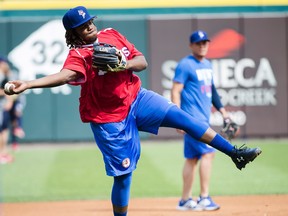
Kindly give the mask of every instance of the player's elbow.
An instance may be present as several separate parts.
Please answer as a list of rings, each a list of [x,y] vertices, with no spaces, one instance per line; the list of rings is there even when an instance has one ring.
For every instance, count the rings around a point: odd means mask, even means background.
[[[144,56],[137,56],[133,58],[134,59],[128,61],[127,64],[126,69],[131,70],[133,70],[135,72],[139,72],[146,69],[148,66],[148,64]]]
[[[145,59],[142,63],[142,70],[144,70],[148,67],[148,63]]]
[[[137,57],[137,58],[139,62],[139,71],[145,70],[148,66],[148,62],[147,62],[145,57],[144,56],[141,56]]]

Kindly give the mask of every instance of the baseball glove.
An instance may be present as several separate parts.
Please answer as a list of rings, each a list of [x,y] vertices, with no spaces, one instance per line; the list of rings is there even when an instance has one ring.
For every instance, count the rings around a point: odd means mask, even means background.
[[[226,139],[230,140],[238,136],[239,132],[240,132],[240,128],[239,125],[238,125],[229,118],[225,118],[227,119],[224,119],[223,127],[221,131],[222,137],[223,135]]]
[[[94,48],[92,60],[92,66],[99,69],[99,70],[115,72],[122,71],[126,69],[127,62],[124,54],[114,46],[106,43],[94,43],[93,48]]]

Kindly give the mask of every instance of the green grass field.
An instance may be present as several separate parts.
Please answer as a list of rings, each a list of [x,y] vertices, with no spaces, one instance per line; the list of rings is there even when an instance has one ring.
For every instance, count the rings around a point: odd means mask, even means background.
[[[101,199],[109,199],[113,179],[105,174],[104,166],[101,155],[95,144],[74,144],[67,145],[63,144],[47,145],[40,144],[24,145],[19,151],[14,153],[16,160],[13,164],[5,165],[0,165],[0,197],[3,202],[39,201],[62,200]],[[247,145],[251,147],[259,146],[263,151],[262,155],[252,163],[248,164],[246,168],[241,171],[238,170],[230,159],[224,154],[217,152],[213,167],[210,191],[210,195],[231,195],[254,194],[288,194],[288,141],[285,139],[248,140]],[[176,197],[180,196],[182,185],[182,180],[181,173],[184,160],[182,155],[183,148],[181,140],[165,141],[160,141],[142,141],[142,152],[138,167],[134,173],[131,191],[131,197]],[[199,180],[196,178],[196,183],[193,189],[196,197],[199,193]],[[241,140],[236,140],[234,144],[241,146]]]

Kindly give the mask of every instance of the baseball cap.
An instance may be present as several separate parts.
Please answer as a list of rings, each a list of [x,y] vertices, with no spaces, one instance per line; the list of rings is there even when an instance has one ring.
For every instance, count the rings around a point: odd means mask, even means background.
[[[65,29],[67,30],[75,28],[87,22],[96,16],[90,16],[90,15],[87,9],[83,6],[78,6],[74,8],[73,8],[66,12],[62,19],[63,24]]]
[[[207,33],[201,30],[200,30],[193,32],[190,37],[190,42],[192,43],[196,43],[202,41],[210,41],[210,39],[208,37]]]

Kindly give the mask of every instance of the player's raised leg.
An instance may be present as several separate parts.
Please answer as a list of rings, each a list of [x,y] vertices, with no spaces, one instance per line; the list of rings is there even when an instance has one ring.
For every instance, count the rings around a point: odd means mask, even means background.
[[[176,106],[172,106],[168,111],[161,125],[163,127],[168,127],[177,128],[185,131],[191,136],[208,144],[222,152],[231,157],[237,168],[240,169],[245,168],[246,164],[252,161],[262,152],[260,148],[250,148],[241,146],[240,149],[234,146],[211,128],[206,124],[204,124],[200,121],[192,117],[188,114]]]

